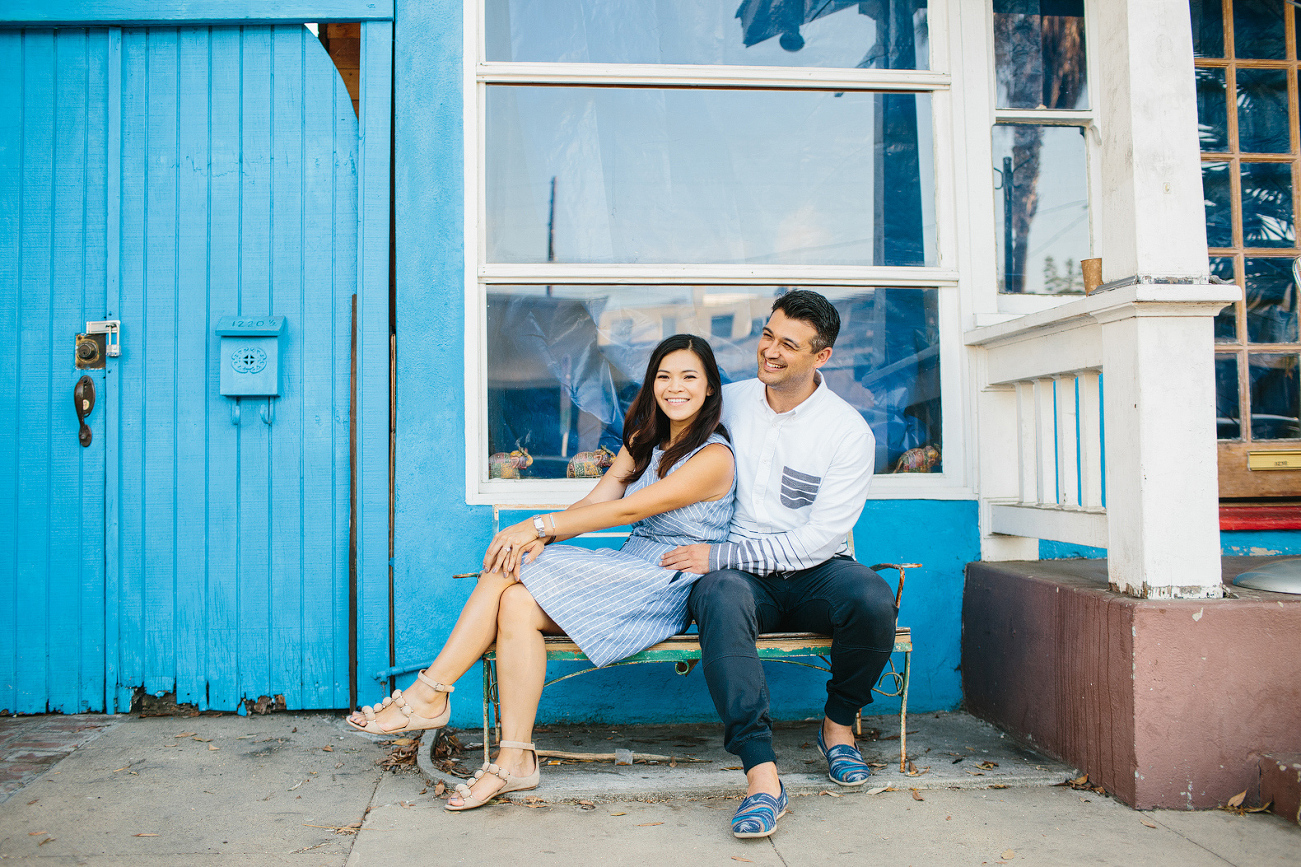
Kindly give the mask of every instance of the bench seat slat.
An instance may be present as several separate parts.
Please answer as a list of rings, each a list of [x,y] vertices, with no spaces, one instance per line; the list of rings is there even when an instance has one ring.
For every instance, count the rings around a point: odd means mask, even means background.
[[[823,655],[830,652],[831,637],[815,633],[769,633],[760,635],[756,645],[761,658],[779,658],[788,656]],[[670,637],[623,660],[633,662],[699,660],[701,652],[698,634],[681,634]],[[579,646],[565,635],[550,635],[544,637],[547,659],[551,661],[582,661],[586,658]],[[893,648],[894,652],[908,652],[912,650],[910,627],[898,627]],[[495,644],[484,653],[487,659],[496,660]]]

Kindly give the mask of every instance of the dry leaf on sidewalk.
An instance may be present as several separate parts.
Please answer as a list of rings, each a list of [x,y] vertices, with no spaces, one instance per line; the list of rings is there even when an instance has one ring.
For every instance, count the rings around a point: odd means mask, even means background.
[[[1008,849],[1003,852],[1001,857],[1005,860],[1012,860],[1016,854],[1014,850]]]
[[[732,856],[732,860],[747,863],[755,863],[750,859],[744,858],[739,856]]]
[[[331,745],[327,745],[323,746],[321,750],[328,752],[333,752],[335,748]]]
[[[46,830],[39,831],[29,832],[28,836],[38,836],[43,835],[48,833]]]
[[[913,799],[917,801],[923,801],[925,800],[918,790],[919,789],[913,788],[911,791]]]
[[[1140,817],[1140,822],[1146,827],[1155,829],[1158,827],[1157,824],[1145,818]]]
[[[1246,790],[1244,790],[1227,801],[1226,806],[1233,808],[1240,807],[1245,799],[1246,794]]]
[[[161,836],[157,833],[138,833],[131,836],[138,837],[156,837]]]
[[[651,823],[642,823],[637,826],[639,827],[647,827],[658,826],[664,824],[663,822],[655,822]]]

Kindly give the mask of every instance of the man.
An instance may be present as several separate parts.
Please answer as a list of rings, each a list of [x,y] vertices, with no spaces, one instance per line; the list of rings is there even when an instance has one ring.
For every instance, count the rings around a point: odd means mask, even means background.
[[[847,536],[863,509],[874,466],[874,436],[860,414],[828,388],[818,370],[830,359],[841,322],[833,305],[817,292],[798,290],[778,297],[758,344],[758,378],[725,385],[723,419],[732,437],[737,465],[737,508],[727,543],[682,546],[663,556],[664,567],[705,574],[692,589],[688,608],[699,626],[705,679],[724,726],[725,749],[741,758],[748,782],[748,793],[732,822],[735,837],[768,837],[786,809],[787,799],[776,770],[765,677],[754,643],[759,632],[808,631],[832,636],[831,675],[818,743],[833,781],[846,786],[862,785],[870,773],[855,745],[852,724],[859,709],[871,701],[871,691],[893,648],[897,610],[891,590],[882,578],[847,555]]]

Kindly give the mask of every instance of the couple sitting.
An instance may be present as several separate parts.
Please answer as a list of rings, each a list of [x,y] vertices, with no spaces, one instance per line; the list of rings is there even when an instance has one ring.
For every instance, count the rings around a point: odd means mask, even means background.
[[[817,370],[830,359],[840,317],[823,295],[801,289],[778,297],[758,344],[758,379],[723,385],[709,344],[697,337],[676,334],[656,347],[624,425],[624,448],[589,495],[562,512],[539,515],[498,532],[489,546],[480,578],[440,654],[409,688],[348,718],[356,729],[383,734],[442,727],[448,720],[451,687],[495,640],[498,660],[502,739],[498,755],[448,801],[446,810],[471,810],[502,794],[536,787],[540,777],[531,734],[547,668],[543,635],[565,632],[596,666],[610,664],[679,632],[694,618],[699,627],[704,677],[725,729],[725,748],[742,759],[749,789],[731,824],[736,837],[768,837],[787,808],[787,796],[776,771],[766,682],[755,644],[757,634],[778,631],[812,631],[832,636],[831,675],[818,744],[835,783],[860,786],[871,774],[855,745],[851,724],[870,693],[893,648],[896,613],[893,595],[883,579],[845,554],[847,535],[861,512],[873,471],[875,439],[860,414],[828,389]],[[587,532],[633,523],[627,543],[619,551],[545,545]]]

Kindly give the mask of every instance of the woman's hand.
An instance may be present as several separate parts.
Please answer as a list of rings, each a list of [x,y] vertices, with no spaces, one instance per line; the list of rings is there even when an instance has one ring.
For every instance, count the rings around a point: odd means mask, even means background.
[[[483,563],[483,571],[487,573],[503,572],[509,574],[513,571],[514,577],[518,577],[519,556],[535,541],[540,546],[543,540],[538,539],[535,527],[530,519],[508,527],[498,532],[488,547]]]
[[[537,539],[536,534],[534,539],[522,546],[515,548],[512,552],[511,559],[505,571],[506,576],[517,582],[519,581],[519,570],[521,565],[533,562],[545,548],[545,540]]]

